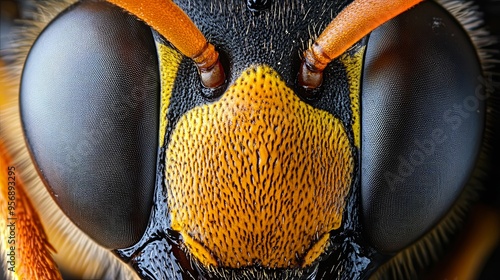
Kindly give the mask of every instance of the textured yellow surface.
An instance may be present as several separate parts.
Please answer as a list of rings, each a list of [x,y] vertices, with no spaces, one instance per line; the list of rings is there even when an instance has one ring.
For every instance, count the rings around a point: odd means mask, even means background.
[[[159,62],[161,81],[161,94],[160,125],[159,138],[160,146],[164,145],[166,127],[168,124],[167,116],[167,112],[169,105],[175,79],[177,75],[178,67],[181,61],[182,57],[178,52],[171,48],[161,43],[157,43],[156,46],[157,46],[160,62]]]
[[[343,63],[346,68],[347,75],[349,83],[349,93],[351,102],[352,118],[352,126],[354,137],[354,142],[356,147],[360,148],[360,100],[361,80],[361,76],[363,64],[363,58],[365,51],[366,47],[364,45],[352,55],[348,53],[345,54],[340,57],[340,61]]]
[[[315,260],[327,247],[327,233],[341,225],[345,201],[351,185],[354,161],[350,144],[342,123],[332,115],[302,102],[273,69],[267,66],[257,66],[247,69],[217,102],[195,108],[183,115],[174,129],[167,151],[166,168],[166,183],[173,229],[180,232],[191,253],[202,263],[233,268],[257,264],[273,268],[306,266]]]

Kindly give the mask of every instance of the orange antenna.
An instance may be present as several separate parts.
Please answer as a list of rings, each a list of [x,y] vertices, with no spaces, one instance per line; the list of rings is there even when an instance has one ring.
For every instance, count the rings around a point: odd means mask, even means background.
[[[208,43],[205,37],[186,14],[171,0],[149,0],[145,1],[131,0],[107,0],[110,2],[126,10],[141,19],[167,39],[171,43],[183,54],[193,59],[196,64],[200,74],[202,84],[208,88],[215,88],[223,84],[225,80],[225,74],[219,59],[219,55],[212,44]]]
[[[304,52],[304,56],[298,77],[300,84],[307,89],[313,89],[318,87],[322,84],[323,71],[330,62],[339,56],[358,41],[372,31],[387,21],[395,17],[423,0],[355,0],[342,10],[338,15],[325,29],[311,47]]]

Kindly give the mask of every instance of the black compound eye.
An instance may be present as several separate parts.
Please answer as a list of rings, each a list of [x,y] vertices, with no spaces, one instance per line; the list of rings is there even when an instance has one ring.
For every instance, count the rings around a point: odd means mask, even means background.
[[[159,76],[155,44],[149,27],[121,10],[105,2],[90,1],[76,4],[60,15],[43,31],[34,44],[28,56],[22,78],[20,99],[22,120],[28,145],[39,172],[47,187],[63,211],[84,231],[103,246],[110,248],[121,248],[129,246],[138,241],[143,234],[149,218],[155,181],[158,139]]]
[[[409,245],[437,224],[454,203],[468,181],[477,159],[484,127],[485,97],[480,84],[481,70],[475,49],[459,23],[437,4],[430,2],[424,2],[374,31],[369,38],[366,53],[362,86],[362,170],[361,189],[364,230],[369,241],[378,249],[384,252],[395,252]]]

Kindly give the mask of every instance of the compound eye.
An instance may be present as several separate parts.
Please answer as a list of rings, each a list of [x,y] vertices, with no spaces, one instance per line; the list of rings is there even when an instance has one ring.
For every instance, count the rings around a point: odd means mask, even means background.
[[[34,44],[28,56],[22,78],[20,99],[22,122],[31,155],[44,182],[58,204],[77,226],[103,246],[115,249],[129,246],[140,240],[149,219],[155,181],[158,139],[159,76],[156,49],[150,28],[119,8],[105,2],[87,1],[74,5],[60,15],[43,31]]]
[[[414,8],[383,25],[371,33],[367,45],[362,84],[362,150],[361,166],[362,170],[361,189],[364,231],[369,241],[379,250],[385,252],[396,252],[411,244],[436,225],[454,203],[468,181],[475,166],[481,144],[485,118],[485,103],[484,86],[480,85],[481,67],[475,49],[463,28],[446,10],[432,2],[424,2]]]

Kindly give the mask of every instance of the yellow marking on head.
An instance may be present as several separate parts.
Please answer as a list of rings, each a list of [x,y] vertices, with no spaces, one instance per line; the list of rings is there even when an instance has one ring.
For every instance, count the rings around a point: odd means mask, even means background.
[[[329,233],[326,233],[310,248],[308,252],[304,258],[304,262],[301,267],[306,267],[310,265],[321,256],[322,253],[326,250],[330,243],[329,241],[330,235]]]
[[[182,59],[182,55],[170,47],[163,44],[157,42],[156,45],[160,59],[159,63],[161,80],[161,94],[160,125],[160,129],[159,136],[160,146],[163,146],[165,138],[166,126],[168,125],[167,114],[168,109],[173,88],[179,65]]]
[[[204,264],[207,265],[217,266],[217,261],[212,255],[204,246],[188,235],[186,235],[184,241],[184,242],[191,253],[195,256],[196,256],[199,261]]]
[[[192,255],[206,266],[215,265],[210,261],[205,261],[207,253],[216,260],[218,266],[234,268],[259,264],[271,268],[299,267],[303,264],[310,264],[324,251],[328,232],[341,226],[343,212],[352,181],[354,161],[351,147],[344,127],[340,120],[329,113],[315,108],[300,100],[273,69],[267,66],[258,66],[247,69],[217,102],[193,108],[182,116],[175,127],[167,148],[166,165],[166,183],[169,209],[172,229],[180,232]],[[202,245],[206,250],[201,254],[191,249]]]
[[[360,149],[360,98],[361,76],[363,65],[363,60],[364,54],[366,47],[362,46],[353,54],[346,53],[340,57],[340,61],[343,63],[346,68],[347,75],[348,79],[351,104],[352,116],[352,127],[354,135],[354,142],[356,147]]]

